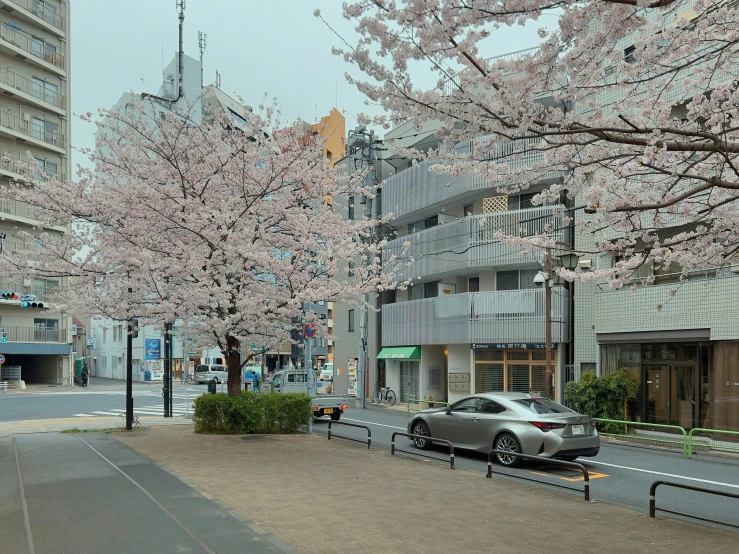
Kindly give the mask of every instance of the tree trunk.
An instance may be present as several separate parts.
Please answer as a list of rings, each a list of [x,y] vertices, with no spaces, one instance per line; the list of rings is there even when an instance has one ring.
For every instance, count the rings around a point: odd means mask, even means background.
[[[228,396],[239,396],[241,393],[241,372],[242,368],[241,363],[241,358],[239,350],[240,344],[239,340],[230,336],[226,337],[228,352],[226,353],[228,370]]]

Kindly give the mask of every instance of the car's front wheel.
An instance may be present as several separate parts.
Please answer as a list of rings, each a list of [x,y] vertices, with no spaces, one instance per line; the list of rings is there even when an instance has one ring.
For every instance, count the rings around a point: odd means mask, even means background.
[[[522,453],[520,444],[517,438],[513,435],[509,433],[503,433],[496,438],[494,445],[494,450],[505,451],[515,453]],[[496,456],[500,464],[507,467],[515,467],[521,464],[521,458],[516,456],[509,455],[502,453],[498,453]]]
[[[420,437],[429,437],[430,433],[429,429],[425,422],[418,420],[413,424],[412,429],[412,434],[417,436],[413,438],[414,445],[420,449],[429,449],[431,445],[431,441]]]

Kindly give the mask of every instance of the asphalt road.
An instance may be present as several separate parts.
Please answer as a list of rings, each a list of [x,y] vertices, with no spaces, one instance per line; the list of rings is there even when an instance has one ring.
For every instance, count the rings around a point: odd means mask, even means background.
[[[99,387],[93,386],[86,388],[77,388],[73,391],[60,387],[52,392],[42,392],[30,394],[0,394],[0,421],[65,418],[79,416],[109,416],[125,412],[125,386]],[[162,383],[145,384],[134,387],[134,414],[139,415],[163,415]],[[206,385],[182,385],[176,384],[173,394],[173,410],[176,415],[184,415],[187,398],[192,399],[206,391]]]
[[[686,459],[676,452],[608,444],[604,442],[597,457],[577,459],[590,471],[591,500],[609,502],[648,513],[649,503],[649,486],[658,479],[739,494],[739,460],[719,458],[704,455]],[[657,491],[657,506],[709,519],[739,525],[738,500],[698,492],[662,487]],[[372,447],[389,450],[393,431],[407,432],[408,416],[402,412],[378,408],[369,408],[365,410],[350,409],[342,416],[341,421],[368,426],[372,430]],[[548,464],[532,462],[515,469],[504,469],[499,464],[494,465],[495,478],[524,478],[538,481],[544,486],[563,486],[577,490],[576,494],[582,495],[582,478],[579,473]],[[456,467],[485,474],[487,470],[487,456],[455,449]],[[440,446],[428,451],[419,450],[405,437],[396,437],[396,447],[414,452],[423,458],[433,457],[448,464],[448,448]],[[366,431],[346,426],[334,425],[331,433],[359,439],[366,439]],[[314,423],[314,432],[327,434],[328,420],[322,418]]]

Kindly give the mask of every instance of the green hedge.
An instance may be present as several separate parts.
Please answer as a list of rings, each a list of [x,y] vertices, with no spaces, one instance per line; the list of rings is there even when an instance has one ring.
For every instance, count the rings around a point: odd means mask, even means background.
[[[300,425],[307,425],[312,417],[312,400],[307,394],[266,394],[243,391],[241,396],[231,397],[224,393],[216,394],[205,394],[195,399],[194,423],[196,433],[229,434],[262,434],[295,433]]]
[[[625,370],[620,370],[614,373],[601,377],[597,377],[591,372],[583,372],[579,381],[575,382],[568,382],[565,389],[565,397],[568,407],[580,413],[596,418],[608,419],[622,421],[624,417],[624,403],[625,399],[635,393],[637,389],[636,381],[628,378]],[[597,427],[601,432],[617,434],[623,432],[623,425],[608,423],[597,423]]]

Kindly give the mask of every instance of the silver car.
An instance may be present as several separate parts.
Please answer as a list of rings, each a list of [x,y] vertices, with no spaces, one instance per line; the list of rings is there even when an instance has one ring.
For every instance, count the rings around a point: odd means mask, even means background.
[[[600,439],[593,420],[549,399],[526,394],[501,392],[477,394],[440,409],[421,410],[409,423],[407,433],[447,440],[457,448],[489,453],[491,449],[502,450],[571,461],[581,456],[592,457],[598,454],[600,447]],[[497,459],[503,465],[513,467],[522,462],[521,458],[498,454]],[[418,448],[428,449],[433,441],[414,437],[413,441]]]

